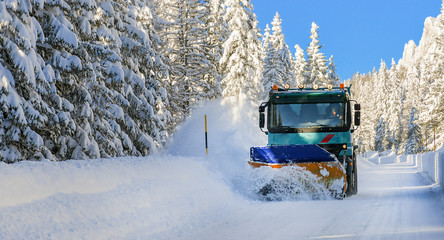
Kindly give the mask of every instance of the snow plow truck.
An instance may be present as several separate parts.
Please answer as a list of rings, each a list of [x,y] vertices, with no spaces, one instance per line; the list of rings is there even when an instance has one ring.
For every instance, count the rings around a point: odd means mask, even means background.
[[[248,162],[251,166],[256,168],[264,166],[280,169],[290,166],[295,166],[299,169],[310,172],[316,176],[317,181],[328,189],[334,197],[341,199],[346,196],[356,195],[358,190],[357,173],[357,167],[355,151],[358,146],[353,143],[352,134],[360,124],[360,104],[350,98],[350,87],[346,87],[342,84],[336,88],[331,85],[322,88],[314,84],[312,88],[306,88],[302,84],[292,90],[287,84],[282,88],[275,85],[269,93],[269,98],[267,102],[263,102],[259,107],[259,127],[269,137],[267,146],[250,148],[250,158]]]

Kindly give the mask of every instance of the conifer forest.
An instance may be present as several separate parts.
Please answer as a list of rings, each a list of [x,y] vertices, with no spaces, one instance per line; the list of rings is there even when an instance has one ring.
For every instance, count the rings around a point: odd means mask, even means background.
[[[425,19],[423,34],[418,44],[412,41],[406,43],[402,58],[389,64],[382,61],[371,73],[355,73],[352,79],[338,79],[333,56],[325,56],[322,50],[323,43],[318,34],[323,29],[314,22],[307,29],[308,46],[287,46],[281,26],[282,20],[278,13],[265,29],[259,29],[251,0],[1,0],[0,8],[0,161],[10,163],[25,160],[43,160],[60,161],[70,159],[89,159],[125,156],[145,156],[160,151],[169,141],[177,129],[198,105],[208,100],[220,98],[227,103],[250,104],[253,112],[244,114],[254,116],[260,103],[267,98],[272,85],[323,85],[344,83],[351,86],[352,97],[362,105],[362,121],[356,136],[361,152],[372,150],[382,152],[389,150],[401,154],[421,152],[444,144],[444,10],[444,1],[439,16]]]

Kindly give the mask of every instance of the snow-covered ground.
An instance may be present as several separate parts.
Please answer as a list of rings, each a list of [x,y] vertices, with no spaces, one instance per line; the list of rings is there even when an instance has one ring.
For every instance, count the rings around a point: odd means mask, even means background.
[[[245,120],[235,114],[229,106],[222,106],[218,101],[207,104],[195,112],[192,118],[183,125],[166,151],[158,155],[141,158],[120,158],[57,162],[37,162],[25,161],[14,164],[0,163],[0,239],[320,239],[444,239],[444,199],[441,187],[431,182],[419,173],[419,169],[413,161],[377,165],[362,157],[358,160],[359,182],[359,194],[342,200],[335,200],[326,196],[313,201],[308,193],[295,198],[283,196],[284,201],[264,201],[256,193],[259,187],[276,173],[271,169],[251,169],[246,162],[249,155],[249,146],[266,144],[266,136],[258,130],[255,120]],[[204,141],[204,114],[208,115],[209,156],[205,156]]]

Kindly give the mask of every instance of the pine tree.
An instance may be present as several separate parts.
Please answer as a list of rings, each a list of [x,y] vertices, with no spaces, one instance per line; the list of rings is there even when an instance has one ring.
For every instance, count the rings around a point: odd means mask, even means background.
[[[227,8],[227,12],[224,18],[229,25],[230,35],[223,45],[224,49],[224,53],[220,62],[223,70],[226,74],[222,82],[222,97],[228,100],[237,101],[246,98],[255,103],[259,98],[259,93],[263,91],[260,82],[262,70],[261,47],[256,17],[252,11],[253,7],[249,0],[229,0],[226,2]]]
[[[434,141],[437,142],[438,147],[444,144],[444,137],[440,134],[436,134],[444,130],[444,124],[442,120],[444,115],[444,109],[443,105],[444,101],[444,40],[444,14],[442,13],[432,22],[436,28],[436,32],[434,32],[434,38],[427,48],[427,53],[422,60],[420,65],[421,73],[421,84],[426,85],[421,87],[422,93],[426,97],[422,98],[420,111],[421,115],[417,118],[425,136],[430,136],[429,139],[433,139],[432,138],[435,127],[435,133],[438,139]],[[433,145],[430,140],[428,148],[432,150],[434,143]],[[444,2],[440,12],[444,11]]]
[[[288,84],[292,86],[295,86],[297,82],[296,81],[294,71],[293,58],[287,44],[285,42],[285,37],[283,33],[282,34],[282,29],[281,25],[282,21],[278,12],[276,14],[273,20],[272,25],[273,34],[271,36],[271,40],[273,43],[273,48],[275,49],[276,53],[278,68],[282,70],[279,71],[280,77],[280,81],[276,82],[277,85],[282,86],[285,84]]]
[[[397,117],[398,121],[397,125],[398,127],[395,134],[395,141],[394,145],[396,154],[399,154],[403,152],[404,147],[403,143],[406,135],[405,130],[406,122],[404,118],[405,98],[405,90],[403,87],[401,94],[400,104],[399,109],[399,114]]]
[[[127,10],[124,6],[125,1],[116,1],[116,12],[127,13],[129,14],[121,16],[120,20],[122,28],[118,29],[122,45],[119,52],[121,54],[124,76],[124,84],[120,93],[127,99],[135,104],[123,104],[122,108],[127,115],[126,120],[135,122],[137,135],[133,135],[134,130],[128,128],[127,135],[131,137],[138,150],[144,155],[155,152],[157,148],[162,147],[168,139],[168,134],[172,131],[168,126],[172,121],[172,117],[169,111],[169,102],[170,96],[166,91],[164,81],[168,76],[167,68],[164,56],[158,53],[161,42],[159,37],[154,29],[154,19],[153,12],[143,3],[138,3],[138,7],[131,11],[131,7]],[[118,122],[121,126],[121,129],[125,129],[129,124]],[[135,56],[130,59],[125,57],[128,55]],[[123,103],[117,102],[120,106]]]
[[[376,131],[374,131],[377,125],[380,120],[380,116],[383,114],[377,110],[378,103],[379,99],[378,97],[378,93],[373,90],[375,89],[379,89],[378,76],[376,69],[377,68],[373,68],[372,72],[367,75],[368,82],[365,86],[365,90],[360,91],[363,94],[358,96],[360,97],[359,102],[364,105],[362,107],[363,111],[361,111],[362,115],[361,117],[363,120],[360,128],[367,128],[367,134],[365,137],[369,140],[370,149],[376,150],[376,146],[373,144],[376,140]]]
[[[394,146],[395,140],[395,136],[391,129],[387,127],[386,130],[386,135],[384,141],[385,149],[387,150],[391,150]]]
[[[340,79],[338,75],[336,73],[336,66],[334,62],[333,56],[332,54],[328,61],[329,63],[327,69],[328,78],[328,82],[334,86],[338,86],[340,83]]]
[[[213,27],[218,27],[212,30],[221,30],[224,26],[215,26],[217,22],[206,19],[210,12],[211,8],[208,1],[190,0],[164,0],[158,5],[159,17],[163,19],[162,38],[166,43],[162,49],[163,55],[168,58],[168,64],[170,68],[168,92],[171,94],[171,103],[176,116],[175,125],[180,124],[191,112],[194,107],[201,101],[214,98],[220,94],[219,84],[220,78],[216,61],[219,57],[220,51],[213,44],[217,44],[214,31],[210,38],[209,30]],[[215,11],[219,11],[221,7],[215,6]]]
[[[155,51],[160,42],[152,24],[153,17],[149,8],[143,2],[137,2],[137,8],[125,1],[98,2],[90,1],[52,1],[46,2],[32,1],[31,5],[5,5],[0,3],[1,14],[14,23],[0,26],[2,33],[0,37],[0,71],[9,77],[2,84],[0,105],[4,111],[14,113],[15,117],[10,119],[11,114],[6,115],[2,113],[0,133],[1,141],[2,161],[11,162],[26,159],[36,159],[47,158],[53,160],[78,159],[130,155],[142,155],[154,152],[165,143],[171,130],[167,127],[172,117],[168,110],[169,106],[168,95],[163,87],[162,80],[167,77],[166,67],[163,62],[164,58]],[[16,26],[14,30],[4,26]]]
[[[380,118],[378,124],[376,125],[375,132],[376,132],[374,145],[375,149],[375,151],[377,151],[380,153],[385,151],[386,150],[386,146],[385,142],[386,138],[386,124],[383,118]]]
[[[321,46],[319,45],[318,26],[314,21],[311,27],[311,37],[310,35],[311,42],[307,49],[308,65],[307,69],[310,75],[307,83],[306,81],[305,84],[309,85],[313,84],[324,85],[328,84],[327,73],[327,68],[326,61],[324,55],[320,52]]]
[[[268,93],[273,85],[284,86],[283,78],[282,80],[284,70],[282,65],[278,57],[277,52],[273,41],[274,39],[272,34],[271,36],[270,29],[267,23],[264,34],[263,41],[263,46],[265,50],[264,53],[264,62],[262,76],[263,76],[262,83],[264,90],[261,94],[261,99],[265,99],[268,97]]]
[[[413,154],[422,151],[421,141],[422,137],[421,134],[420,127],[416,122],[417,119],[415,115],[416,113],[416,109],[412,107],[410,115],[410,119],[407,132],[407,142],[405,148],[405,154]]]
[[[380,119],[374,116],[381,116],[386,122],[385,127],[386,131],[384,139],[378,132],[378,141],[383,140],[385,146],[392,145],[392,149],[398,153],[404,152],[408,153],[422,151],[422,141],[427,140],[428,149],[432,148],[431,140],[434,125],[437,132],[441,132],[444,128],[442,121],[435,121],[444,117],[443,101],[444,83],[443,77],[444,61],[444,30],[444,17],[441,13],[437,18],[427,18],[425,22],[425,31],[418,47],[412,40],[405,46],[403,57],[397,65],[392,58],[392,66],[389,71],[382,60],[379,72],[373,71],[368,82],[363,76],[354,76],[353,94],[358,88],[358,94],[354,95],[362,105],[362,124],[357,133],[358,137],[365,136],[364,142],[368,139],[373,137],[373,133],[364,133],[366,125],[376,125]],[[438,147],[443,144],[444,138],[438,133],[436,141]],[[426,138],[421,140],[421,135]],[[364,80],[364,84],[358,82]],[[407,122],[410,117],[410,124]]]
[[[401,141],[396,138],[403,134],[397,131],[402,128],[400,125],[399,117],[401,113],[402,107],[402,99],[401,101],[403,89],[400,83],[400,77],[398,71],[398,67],[393,58],[392,60],[391,67],[389,71],[389,75],[388,80],[386,87],[389,89],[391,89],[386,97],[388,100],[386,108],[387,113],[386,116],[388,127],[394,134],[390,139],[392,150],[396,152],[399,150],[395,147],[399,144],[394,143]]]
[[[209,58],[213,65],[217,67],[217,71],[209,75],[210,77],[214,77],[214,88],[215,96],[219,96],[222,94],[221,89],[220,83],[223,77],[223,73],[219,63],[223,53],[223,47],[222,45],[228,37],[228,25],[224,19],[224,16],[226,12],[226,8],[225,4],[223,0],[207,0],[209,8],[209,14],[206,18],[205,26],[208,33],[208,42],[210,49],[210,53]],[[210,82],[213,82],[213,80],[206,80]]]
[[[278,12],[277,11],[272,22],[272,32],[273,30],[272,38],[273,46],[276,50],[277,51],[281,50],[286,45],[285,40],[284,34],[282,32],[282,26],[281,28],[282,19],[280,19],[280,16]]]
[[[307,70],[307,62],[305,58],[304,52],[301,47],[297,44],[295,46],[296,51],[295,54],[295,61],[294,65],[295,71],[295,77],[298,83],[307,83],[309,76]]]
[[[266,55],[264,61],[263,74],[262,72],[263,77],[262,84],[264,86],[264,90],[262,94],[261,95],[261,100],[265,100],[268,96],[269,91],[271,90],[273,85],[283,86],[283,82],[281,77],[283,69],[279,68],[282,66],[279,63],[276,52],[271,42],[269,42],[266,51]]]
[[[297,85],[296,76],[294,72],[295,71],[294,66],[294,60],[288,47],[286,44],[283,48],[278,51],[277,50],[277,55],[279,62],[283,69],[282,77],[281,77],[284,83],[284,84],[288,84],[291,86],[295,86]]]
[[[273,44],[271,39],[272,37],[269,26],[270,25],[266,24],[266,29],[265,27],[263,38],[262,47],[265,51],[266,52],[267,47],[268,49],[268,46],[270,43]],[[265,55],[267,54],[265,52]],[[274,47],[273,48],[274,50]]]
[[[2,110],[0,124],[0,160],[6,162],[13,162],[25,159],[36,160],[45,158],[55,160],[55,158],[51,152],[52,146],[49,142],[49,138],[57,136],[58,124],[61,118],[54,106],[58,104],[61,107],[71,108],[71,104],[59,96],[55,89],[54,83],[55,77],[51,67],[45,63],[37,51],[37,47],[48,40],[43,33],[41,25],[33,15],[34,11],[40,11],[42,7],[33,2],[32,4],[6,4],[6,2],[0,2],[0,15],[2,19],[0,25],[0,71],[2,78],[0,86],[0,106]],[[68,34],[69,30],[64,29],[56,29],[61,33]],[[59,44],[63,44],[64,40],[56,34],[55,38],[60,40]],[[62,120],[73,122],[68,116]],[[75,39],[71,39],[70,43],[76,44]]]
[[[388,97],[389,95],[392,90],[390,87],[386,87],[389,85],[389,72],[386,63],[381,59],[380,67],[379,70],[374,77],[375,77],[375,86],[379,90],[375,92],[376,102],[378,103],[376,106],[376,113],[381,116],[384,120],[386,123],[389,116],[389,110],[388,108],[389,104],[388,100],[389,101]],[[388,124],[385,128],[389,128]]]

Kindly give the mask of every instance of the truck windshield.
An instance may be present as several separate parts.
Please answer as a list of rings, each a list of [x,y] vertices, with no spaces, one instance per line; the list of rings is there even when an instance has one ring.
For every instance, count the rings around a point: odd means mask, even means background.
[[[344,116],[344,103],[306,103],[290,104],[287,103],[283,104],[273,104],[270,108],[270,128],[311,128],[334,127],[342,127],[346,124]]]

